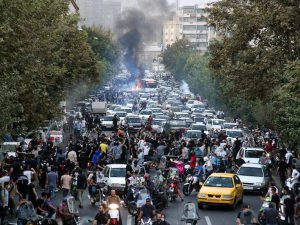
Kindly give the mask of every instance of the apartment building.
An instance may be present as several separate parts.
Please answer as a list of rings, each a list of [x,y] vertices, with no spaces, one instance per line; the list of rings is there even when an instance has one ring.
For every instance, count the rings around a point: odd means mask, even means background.
[[[165,48],[168,44],[172,44],[178,39],[185,38],[190,42],[192,46],[201,51],[207,51],[208,45],[211,40],[217,37],[216,32],[214,28],[208,25],[207,18],[208,14],[206,10],[207,5],[202,6],[198,5],[191,6],[183,6],[178,9],[176,17],[174,17],[172,21],[167,21],[164,26],[164,30],[163,34],[164,46]],[[174,30],[173,34],[171,36],[171,30]],[[176,33],[175,31],[176,26]]]

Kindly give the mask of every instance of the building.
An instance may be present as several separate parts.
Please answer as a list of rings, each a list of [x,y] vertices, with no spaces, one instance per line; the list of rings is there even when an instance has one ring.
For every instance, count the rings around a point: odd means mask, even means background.
[[[162,50],[161,46],[160,46],[156,44],[152,44],[154,45],[149,45],[143,46],[142,51],[141,49],[138,53],[138,57],[139,65],[142,65],[147,69],[151,70],[152,64],[154,60],[158,58],[161,54],[161,50]]]
[[[79,12],[82,19],[82,20],[81,24],[85,26],[90,26],[88,27],[97,26],[102,26],[102,12],[103,0],[76,0],[76,2],[79,8]]]
[[[168,21],[164,24],[163,39],[165,49],[167,45],[172,44],[178,39],[185,38],[191,43],[192,47],[194,47],[201,51],[207,51],[208,45],[211,40],[217,38],[216,32],[214,28],[208,25],[207,18],[208,15],[206,11],[207,5],[202,6],[198,5],[192,6],[183,6],[178,8],[177,14],[172,21]]]
[[[169,45],[171,45],[177,40],[182,38],[181,30],[182,28],[178,15],[175,15],[172,20],[166,21],[163,25],[163,47],[165,48]]]
[[[107,29],[112,30],[110,31],[115,32],[115,27],[117,20],[117,19],[120,15],[122,6],[120,1],[115,1],[109,0],[104,2],[103,1],[102,10],[102,26]]]

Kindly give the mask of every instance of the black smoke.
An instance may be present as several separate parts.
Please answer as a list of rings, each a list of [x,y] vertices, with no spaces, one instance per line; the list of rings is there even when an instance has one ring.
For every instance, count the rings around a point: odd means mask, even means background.
[[[128,9],[123,11],[117,22],[116,27],[118,39],[124,50],[123,60],[126,67],[128,71],[132,74],[133,78],[142,77],[144,72],[143,69],[144,65],[140,65],[138,55],[138,53],[142,51],[145,44],[150,44],[155,43],[160,44],[162,40],[161,41],[161,36],[162,32],[163,22],[172,17],[173,13],[174,6],[168,4],[167,0],[139,0],[136,7]]]

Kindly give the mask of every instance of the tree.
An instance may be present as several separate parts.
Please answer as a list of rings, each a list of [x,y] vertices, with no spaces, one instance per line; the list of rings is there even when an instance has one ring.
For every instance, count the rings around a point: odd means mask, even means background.
[[[275,105],[277,110],[276,111],[276,122],[277,128],[280,134],[289,145],[289,146],[294,147],[300,146],[300,84],[300,61],[289,62],[291,63],[286,65],[285,70],[282,76],[282,81],[283,85],[276,91]]]
[[[67,94],[72,87],[81,83],[91,86],[95,81],[99,80],[100,75],[97,69],[97,63],[96,58],[87,41],[87,37],[86,33],[78,30],[78,23],[79,19],[78,15],[69,14],[69,1],[61,0],[29,0],[25,1],[19,0],[12,1],[6,0],[0,1],[0,14],[2,19],[0,22],[0,55],[1,59],[0,63],[1,73],[0,93],[3,94],[0,102],[5,109],[0,111],[0,122],[1,134],[9,131],[13,123],[21,122],[29,129],[35,129],[44,119],[51,119],[60,114],[59,102],[65,99]]]

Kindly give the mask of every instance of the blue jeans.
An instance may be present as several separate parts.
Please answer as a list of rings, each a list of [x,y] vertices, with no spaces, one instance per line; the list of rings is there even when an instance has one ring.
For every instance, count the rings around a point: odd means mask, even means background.
[[[62,189],[62,194],[63,198],[67,197],[69,192],[69,189],[63,188]]]
[[[53,199],[57,196],[55,194],[56,188],[57,187],[49,186],[48,186],[48,190],[51,196],[51,199]]]

